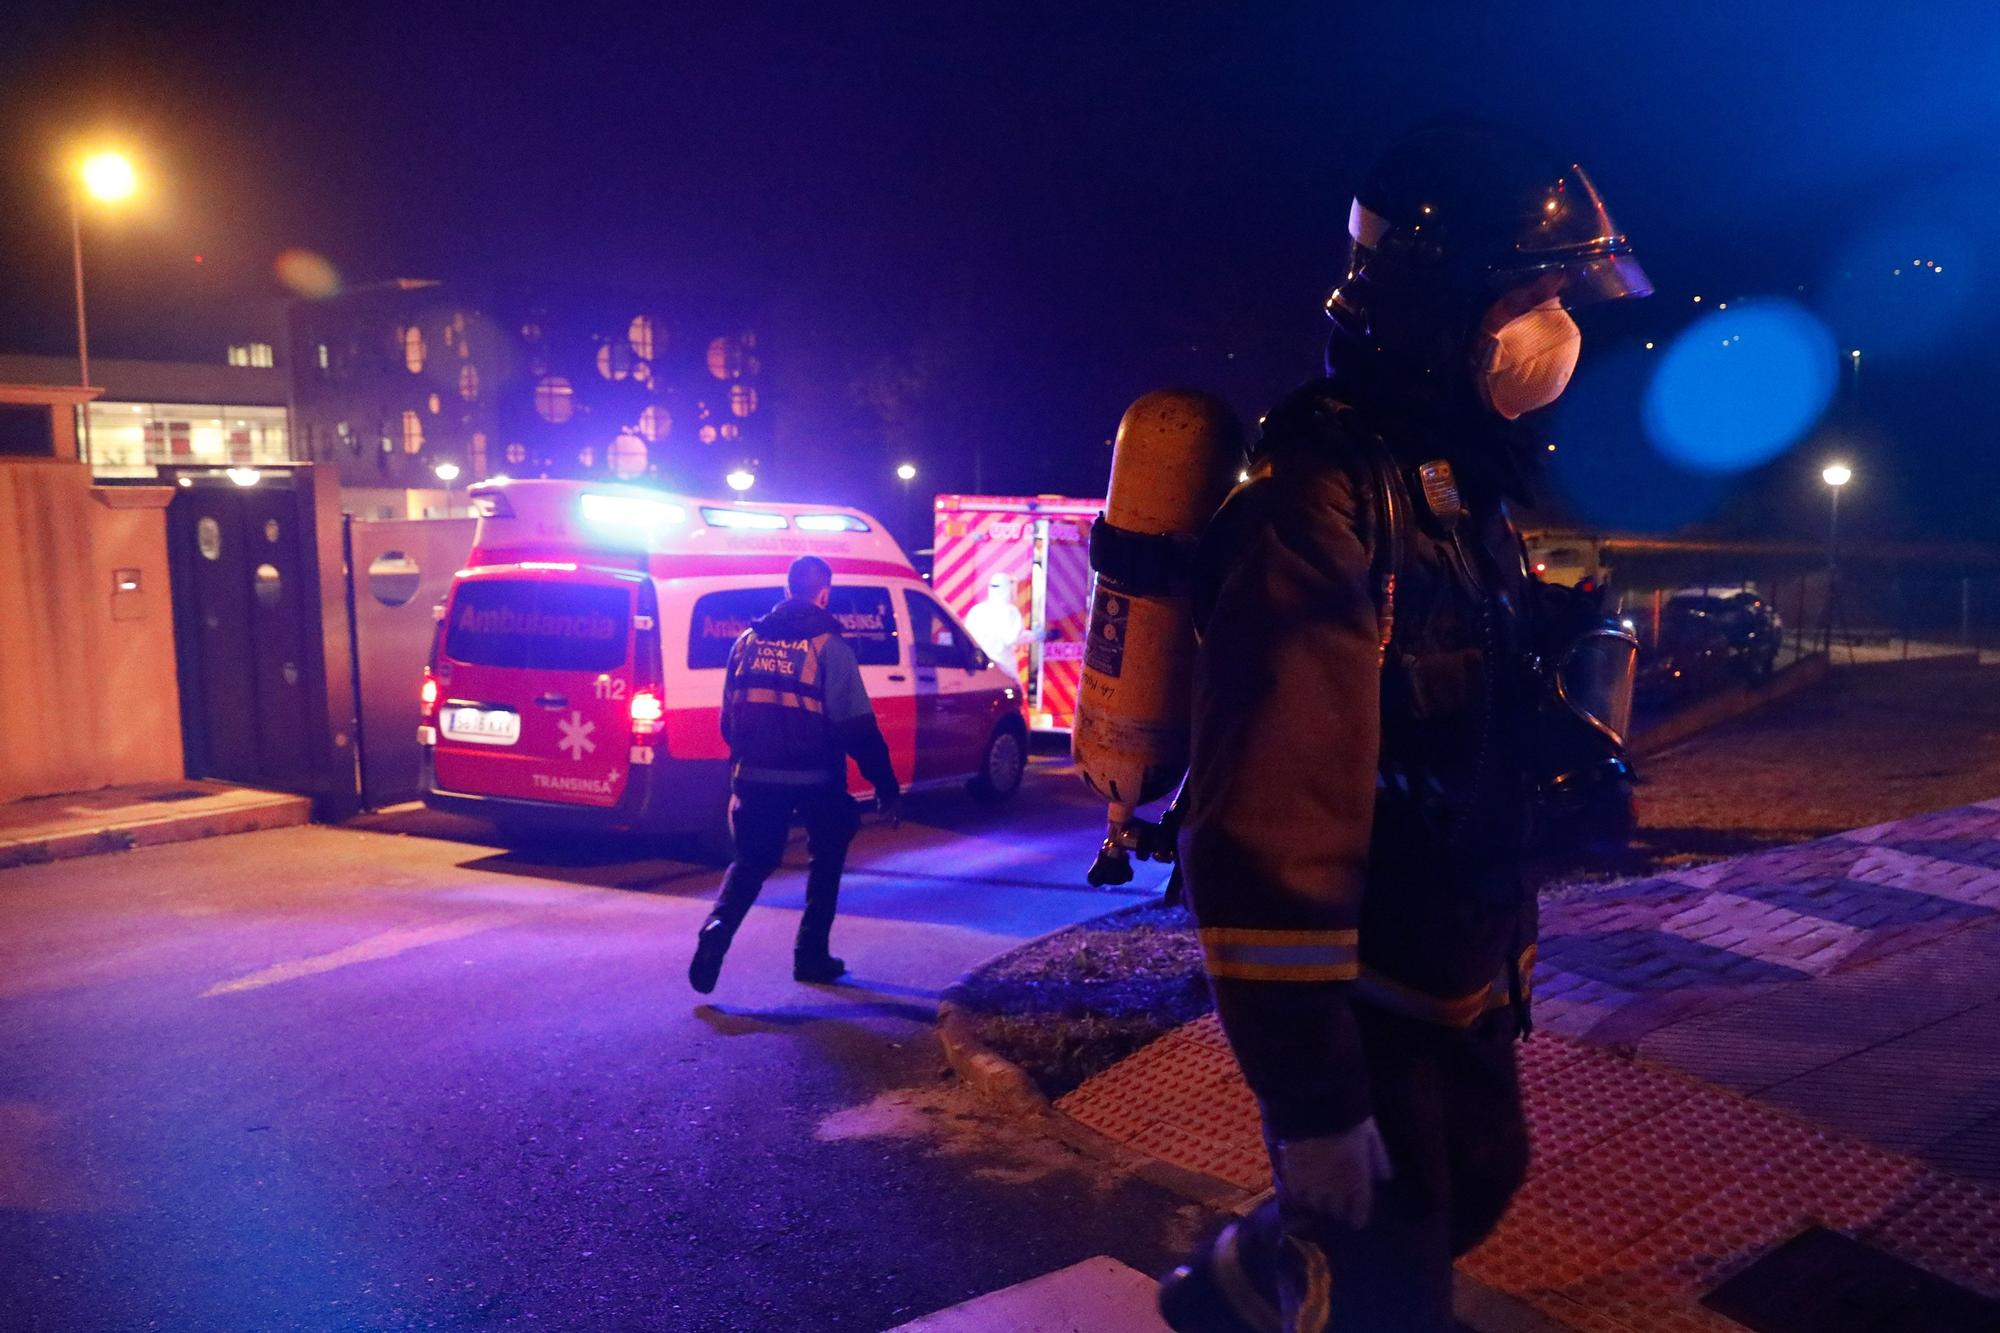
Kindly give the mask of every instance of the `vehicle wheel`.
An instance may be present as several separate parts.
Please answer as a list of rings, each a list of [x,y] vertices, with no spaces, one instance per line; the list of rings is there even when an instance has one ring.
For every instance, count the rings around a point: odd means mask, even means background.
[[[1001,725],[989,738],[979,771],[969,784],[970,791],[981,800],[998,801],[1009,799],[1019,790],[1024,777],[1027,758],[1026,736],[1020,727]]]

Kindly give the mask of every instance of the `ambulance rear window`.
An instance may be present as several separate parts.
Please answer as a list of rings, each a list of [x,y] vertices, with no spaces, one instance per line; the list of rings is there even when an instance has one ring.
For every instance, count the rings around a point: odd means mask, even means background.
[[[444,650],[447,657],[466,664],[529,669],[600,671],[623,665],[627,659],[631,594],[629,588],[544,580],[495,580],[460,583],[451,603]]]

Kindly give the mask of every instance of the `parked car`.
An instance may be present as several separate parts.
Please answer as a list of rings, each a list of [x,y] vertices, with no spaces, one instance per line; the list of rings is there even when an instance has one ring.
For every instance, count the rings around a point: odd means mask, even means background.
[[[1657,635],[1642,645],[1638,684],[1639,692],[1651,702],[1668,702],[1707,692],[1737,678],[1756,683],[1772,675],[1782,642],[1783,622],[1775,608],[1752,588],[1685,589],[1670,596],[1662,607]]]
[[[480,518],[472,551],[440,607],[419,727],[426,804],[486,818],[506,829],[616,829],[692,835],[719,844],[727,804],[728,754],[718,724],[729,647],[748,624],[782,600],[785,568],[799,554],[819,554],[835,571],[829,609],[853,647],[899,777],[908,788],[964,784],[989,799],[1011,797],[1022,783],[1028,736],[1018,681],[989,661],[959,620],[937,602],[892,537],[869,515],[836,507],[713,501],[627,486],[528,479],[477,484],[468,491]],[[869,790],[850,763],[850,790]]]
[[[1684,589],[1673,596],[1670,604],[1700,609],[1711,617],[1727,642],[1731,666],[1738,674],[1754,682],[1768,678],[1774,670],[1782,642],[1783,623],[1776,607],[1748,585],[1729,588]]]

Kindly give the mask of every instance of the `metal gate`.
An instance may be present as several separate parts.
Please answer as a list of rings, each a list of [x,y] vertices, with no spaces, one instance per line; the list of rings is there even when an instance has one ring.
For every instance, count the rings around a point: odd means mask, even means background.
[[[477,519],[364,520],[348,517],[346,526],[347,560],[361,760],[360,775],[363,804],[373,809],[418,797],[421,753],[416,738],[420,714],[419,691],[434,632],[433,607],[442,601],[471,547]]]
[[[324,718],[323,656],[317,641],[319,591],[313,580],[311,506],[288,474],[275,471],[248,488],[220,476],[186,475],[168,512],[168,529],[187,774],[297,792],[312,792],[320,785],[315,767],[317,720]]]

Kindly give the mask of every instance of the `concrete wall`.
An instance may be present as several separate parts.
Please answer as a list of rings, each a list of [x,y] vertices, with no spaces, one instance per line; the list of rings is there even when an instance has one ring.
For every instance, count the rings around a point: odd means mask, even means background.
[[[0,800],[182,777],[182,755],[164,512],[172,490],[152,487],[94,488],[86,465],[58,461],[0,461]]]

